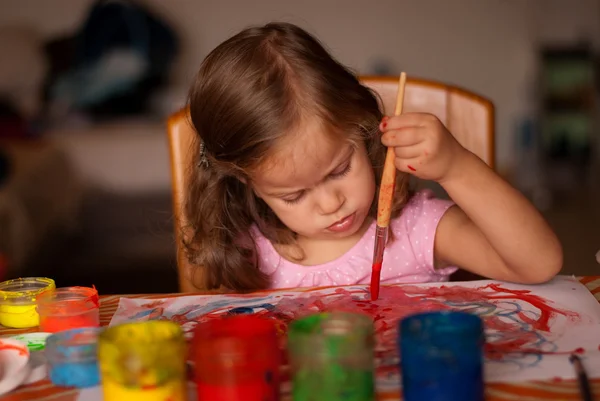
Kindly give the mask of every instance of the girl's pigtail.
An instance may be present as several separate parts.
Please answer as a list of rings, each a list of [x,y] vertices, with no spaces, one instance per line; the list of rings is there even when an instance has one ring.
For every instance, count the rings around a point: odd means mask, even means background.
[[[190,263],[197,269],[192,275],[194,285],[200,288],[213,289],[222,287],[244,291],[265,288],[267,284],[267,277],[257,268],[257,253],[255,244],[250,232],[252,220],[247,210],[248,197],[253,195],[247,186],[241,182],[239,178],[226,172],[205,154],[203,146],[201,144],[198,148],[198,161],[190,173],[190,183],[185,212],[189,225],[184,236],[184,243]]]

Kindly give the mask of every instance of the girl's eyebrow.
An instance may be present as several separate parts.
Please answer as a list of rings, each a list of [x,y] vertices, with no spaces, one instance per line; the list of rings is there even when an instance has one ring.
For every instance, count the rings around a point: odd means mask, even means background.
[[[324,181],[337,169],[342,165],[350,160],[354,153],[356,148],[355,146],[349,145],[347,149],[346,153],[339,163],[338,163],[330,169],[323,176],[317,183],[316,186]],[[280,188],[275,188],[276,191],[284,191],[287,189],[289,190],[285,192],[279,192],[267,193],[268,196],[275,197],[279,197],[293,194],[304,190],[304,188],[298,188],[294,189],[282,187]]]

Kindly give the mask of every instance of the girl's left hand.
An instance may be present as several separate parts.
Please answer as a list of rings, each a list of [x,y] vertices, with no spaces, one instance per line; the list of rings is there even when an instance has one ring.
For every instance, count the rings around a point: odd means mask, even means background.
[[[441,122],[438,118],[431,114],[423,113],[407,113],[398,116],[384,117],[379,127],[383,134],[382,143],[388,147],[393,147],[396,156],[395,163],[398,170],[409,173],[423,179],[440,182],[446,180],[453,175],[458,168],[458,163],[468,152],[452,135]]]

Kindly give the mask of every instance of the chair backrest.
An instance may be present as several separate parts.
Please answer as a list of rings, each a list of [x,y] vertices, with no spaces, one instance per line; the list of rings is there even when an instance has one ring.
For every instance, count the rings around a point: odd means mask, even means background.
[[[167,128],[170,156],[172,187],[172,197],[174,220],[174,231],[176,243],[177,259],[177,266],[179,282],[179,288],[181,292],[193,292],[196,290],[188,278],[192,267],[187,259],[183,245],[182,228],[186,226],[186,220],[184,210],[184,206],[188,177],[188,172],[192,165],[191,158],[193,154],[192,148],[196,134],[193,128],[190,124],[188,109],[184,108],[171,116],[168,121]]]
[[[494,107],[490,101],[472,92],[449,85],[428,80],[408,78],[405,91],[404,112],[415,111],[426,112],[436,115],[448,128],[463,146],[478,156],[493,168],[494,164]],[[183,210],[189,169],[194,165],[190,159],[196,134],[190,124],[187,109],[183,109],[170,117],[168,123],[168,133],[170,149],[175,235],[177,246],[177,260],[179,276],[180,291],[187,292],[196,290],[191,284],[188,278],[192,267],[186,257],[182,244],[181,227],[185,227],[186,222]],[[383,103],[384,113],[388,115],[393,113],[396,98],[398,79],[394,77],[365,76],[360,78],[361,82],[378,93]]]
[[[406,85],[403,112],[425,112],[436,115],[462,145],[482,159],[491,167],[495,168],[495,148],[494,135],[495,131],[494,108],[492,102],[472,92],[453,86],[424,79],[408,78]],[[382,99],[385,115],[392,115],[395,107],[398,83],[398,77],[365,76],[360,78],[362,83],[376,91]]]

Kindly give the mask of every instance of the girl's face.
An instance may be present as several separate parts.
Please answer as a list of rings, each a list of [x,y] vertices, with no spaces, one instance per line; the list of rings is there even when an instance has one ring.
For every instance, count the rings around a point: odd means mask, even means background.
[[[342,238],[355,234],[361,227],[368,213],[374,198],[375,188],[374,172],[363,143],[355,145],[327,133],[319,121],[313,120],[304,125],[301,129],[290,134],[277,152],[262,165],[251,177],[253,188],[256,194],[265,201],[285,225],[300,236],[312,239],[321,239]]]

